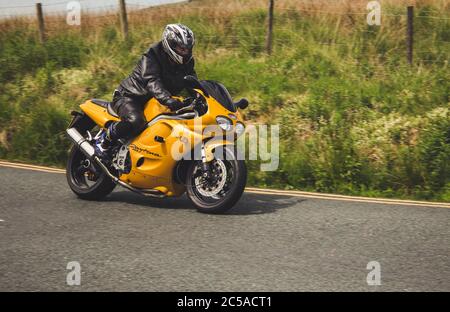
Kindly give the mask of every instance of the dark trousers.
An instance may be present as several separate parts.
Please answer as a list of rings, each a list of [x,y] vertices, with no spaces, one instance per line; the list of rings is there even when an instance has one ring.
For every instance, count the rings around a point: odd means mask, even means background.
[[[119,139],[129,139],[134,137],[138,135],[145,127],[147,122],[143,113],[144,109],[145,102],[140,101],[129,97],[123,96],[117,91],[116,91],[113,98],[112,105],[114,109],[120,117],[121,121],[116,123],[112,126],[110,135],[112,140],[115,141]]]

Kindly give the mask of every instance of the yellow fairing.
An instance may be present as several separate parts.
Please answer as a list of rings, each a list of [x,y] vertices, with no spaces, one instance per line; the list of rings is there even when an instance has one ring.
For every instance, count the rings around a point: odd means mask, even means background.
[[[208,112],[202,116],[194,119],[184,120],[162,119],[150,125],[130,143],[129,149],[131,161],[131,173],[121,175],[120,180],[140,189],[156,189],[164,193],[168,196],[177,196],[183,194],[186,186],[174,182],[174,169],[179,159],[174,159],[172,150],[180,151],[180,155],[191,150],[197,145],[214,134],[205,135],[203,131],[207,126],[217,126],[216,119],[217,115],[228,116],[233,113],[235,118],[230,118],[234,124],[242,119],[238,112],[232,113],[221,105],[213,97],[205,97],[208,104]],[[117,121],[118,119],[108,114],[106,109],[87,100],[79,107],[96,123],[103,128],[108,121]],[[170,111],[155,99],[151,99],[145,106],[144,114],[148,122],[159,115]],[[213,151],[217,146],[231,144],[235,144],[231,141],[219,140],[211,140],[205,144],[205,152],[207,161],[213,160]],[[156,135],[159,140],[155,140]],[[200,90],[195,90],[200,93]]]
[[[92,102],[92,101],[89,100],[84,103],[80,105],[80,107],[84,113],[85,113],[97,124],[101,127],[105,127],[106,122],[111,121],[118,121],[119,119],[111,115],[107,112],[107,109]]]
[[[148,189],[153,188],[157,189],[169,196],[176,195],[181,195],[184,191],[184,186],[175,183],[173,179],[173,170],[177,162],[171,155],[171,146],[180,139],[171,135],[172,130],[178,123],[171,120],[162,120],[147,128],[131,143],[129,148],[132,166],[130,174],[124,174],[119,178],[123,181],[130,184],[135,187]],[[155,135],[164,139],[163,143],[155,141]]]

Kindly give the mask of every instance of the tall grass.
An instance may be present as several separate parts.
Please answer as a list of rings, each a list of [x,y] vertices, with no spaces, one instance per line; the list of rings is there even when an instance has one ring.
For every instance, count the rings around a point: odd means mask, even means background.
[[[418,198],[450,201],[450,126],[449,99],[450,9],[448,1],[382,1],[382,26],[368,26],[365,20],[366,1],[276,1],[274,52],[270,58],[265,53],[265,29],[267,14],[267,1],[261,0],[219,2],[201,0],[190,3],[130,12],[131,36],[128,41],[122,41],[116,14],[99,16],[83,15],[81,28],[65,26],[63,16],[48,17],[49,39],[44,46],[39,44],[33,21],[22,19],[3,22],[0,27],[0,157],[50,164],[64,165],[68,143],[63,134],[69,118],[69,112],[88,97],[111,98],[111,92],[133,67],[139,56],[151,43],[159,39],[163,26],[169,22],[184,22],[193,29],[198,40],[195,50],[198,74],[201,78],[219,80],[227,86],[234,97],[246,96],[252,104],[244,113],[248,122],[279,123],[281,127],[281,157],[279,171],[267,173],[259,171],[259,162],[248,162],[251,169],[249,182],[253,185],[375,196]],[[412,67],[406,63],[405,35],[406,29],[405,4],[415,4],[415,60]]]

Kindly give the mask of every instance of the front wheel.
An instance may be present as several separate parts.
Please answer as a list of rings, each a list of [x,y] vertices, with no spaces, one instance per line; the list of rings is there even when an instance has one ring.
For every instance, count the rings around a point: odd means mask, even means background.
[[[222,213],[228,210],[234,206],[241,196],[246,186],[247,172],[244,160],[238,160],[232,147],[228,146],[224,146],[216,149],[214,153],[215,158],[208,163],[210,170],[210,175],[206,178],[202,169],[202,161],[194,161],[189,168],[186,179],[187,196],[196,207],[198,211],[205,213]]]

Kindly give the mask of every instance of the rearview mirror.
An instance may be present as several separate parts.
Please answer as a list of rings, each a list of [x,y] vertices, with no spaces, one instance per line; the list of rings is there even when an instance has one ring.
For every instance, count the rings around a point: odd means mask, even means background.
[[[242,99],[235,103],[235,104],[238,108],[243,109],[247,108],[249,104],[248,100],[244,98],[242,98]]]

